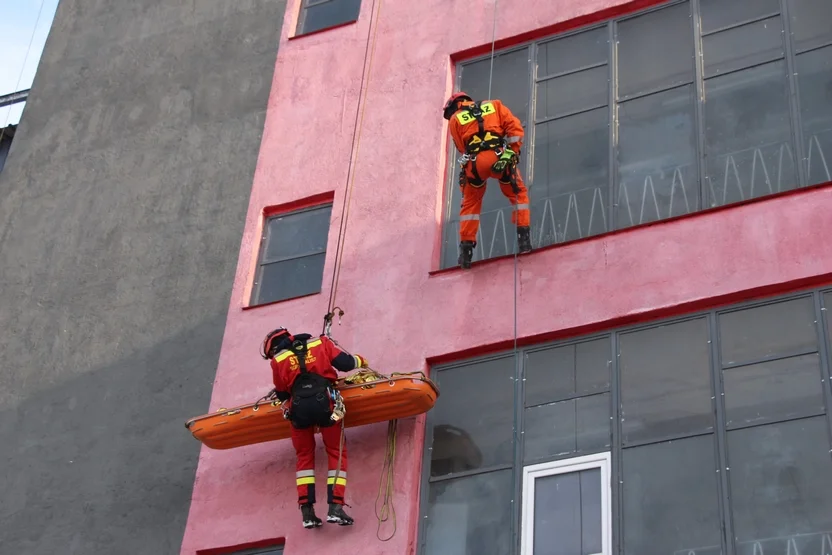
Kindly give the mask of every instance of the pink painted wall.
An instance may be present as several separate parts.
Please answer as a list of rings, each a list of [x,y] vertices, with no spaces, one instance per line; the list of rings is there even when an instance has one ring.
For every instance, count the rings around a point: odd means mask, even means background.
[[[425,370],[428,360],[458,356],[464,351],[513,340],[513,259],[493,261],[464,272],[456,270],[436,274],[444,184],[447,129],[439,111],[452,86],[452,54],[490,46],[494,3],[490,0],[423,0],[419,2],[376,0],[381,6],[378,35],[337,300],[348,314],[332,332],[344,346],[369,358],[373,366],[384,372]],[[291,40],[300,0],[288,1],[259,162],[254,181],[210,411],[252,401],[270,390],[270,372],[258,353],[263,334],[278,325],[319,334],[329,295],[365,44],[372,0],[364,0],[358,23]],[[749,292],[830,280],[832,263],[827,246],[832,232],[832,188],[823,187],[536,252],[519,260],[518,330],[521,338],[569,333],[618,321],[641,318],[743,296]],[[293,451],[289,440],[228,451],[202,450],[181,554],[285,536],[287,554],[336,549],[345,554],[411,554],[416,548],[423,417],[401,422],[396,468],[397,535],[387,543],[377,541],[374,505],[384,451],[385,424],[347,431],[350,464],[347,499],[357,523],[351,529],[328,525],[312,532],[301,528],[296,502]],[[264,208],[333,191],[335,198],[322,294],[246,311]],[[631,7],[617,0],[505,0],[499,4],[497,39],[502,41],[603,10],[622,10]],[[318,449],[319,491],[325,491],[325,455]],[[319,499],[319,516],[326,504]]]

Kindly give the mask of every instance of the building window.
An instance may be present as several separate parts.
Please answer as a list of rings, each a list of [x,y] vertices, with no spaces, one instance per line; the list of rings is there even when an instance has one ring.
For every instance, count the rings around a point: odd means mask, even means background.
[[[317,293],[321,290],[332,204],[272,216],[265,220],[255,281],[252,292],[251,305],[259,305]]]
[[[598,555],[612,555],[611,520],[610,458],[608,453],[539,464],[525,467],[523,478],[523,516],[521,540],[521,554],[551,553]]]
[[[284,551],[282,546],[278,547],[274,547],[256,548],[248,549],[241,551],[235,551],[229,555],[283,555]]]
[[[491,97],[499,98],[520,118],[527,133],[520,166],[529,184],[532,219],[532,242],[535,249],[832,180],[832,12],[832,3],[824,0],[703,0],[673,2],[570,34],[541,40],[510,51],[496,53]],[[513,253],[510,208],[496,186],[489,185],[484,201],[475,261]],[[450,186],[444,229],[442,268],[457,265],[460,188]],[[488,94],[490,56],[459,65],[457,87],[482,100]]]
[[[297,35],[302,35],[356,21],[360,12],[361,0],[303,0],[297,30]]]
[[[814,291],[781,298],[735,306],[667,321],[614,330],[606,334],[520,349],[517,358],[510,352],[434,368],[432,374],[443,393],[427,417],[419,554],[464,553],[538,555],[542,553],[573,555],[661,553],[691,555],[778,553],[827,553],[832,551],[832,394],[830,369],[832,291]]]

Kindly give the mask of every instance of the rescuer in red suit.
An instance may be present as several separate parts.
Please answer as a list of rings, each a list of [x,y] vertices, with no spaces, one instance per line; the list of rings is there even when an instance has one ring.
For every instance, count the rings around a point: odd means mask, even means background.
[[[288,408],[286,414],[291,423],[291,439],[297,455],[296,481],[304,528],[320,527],[323,523],[314,513],[315,493],[314,461],[316,425],[320,429],[328,459],[327,497],[329,506],[327,522],[350,526],[354,521],[343,510],[347,473],[347,445],[341,445],[341,427],[332,416],[338,413],[336,401],[340,401],[340,396],[334,386],[337,380],[336,370],[346,372],[368,365],[363,357],[346,353],[325,335],[315,338],[308,334],[291,335],[285,328],[278,328],[266,335],[261,348],[261,356],[270,361],[277,398]]]
[[[465,92],[457,92],[449,98],[443,108],[443,116],[449,123],[449,129],[457,150],[463,154],[459,182],[462,193],[462,204],[460,212],[460,254],[458,262],[462,268],[470,268],[477,237],[486,181],[490,178],[498,179],[502,193],[514,207],[512,218],[517,230],[519,253],[526,253],[532,250],[530,238],[530,213],[528,192],[517,167],[524,136],[524,131],[520,121],[500,100],[488,100],[476,102]]]

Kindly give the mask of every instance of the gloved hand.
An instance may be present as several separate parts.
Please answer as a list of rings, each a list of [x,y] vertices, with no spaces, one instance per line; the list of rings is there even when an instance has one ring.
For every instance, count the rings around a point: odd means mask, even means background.
[[[507,166],[515,164],[517,160],[517,156],[512,149],[505,148],[502,153],[496,162],[493,164],[491,169],[496,173],[501,173],[505,170]]]

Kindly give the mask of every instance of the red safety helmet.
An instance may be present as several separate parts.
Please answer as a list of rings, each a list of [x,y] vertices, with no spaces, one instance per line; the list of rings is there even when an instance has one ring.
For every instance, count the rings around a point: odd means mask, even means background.
[[[290,334],[286,328],[280,327],[268,333],[264,339],[261,348],[261,356],[267,360],[270,358],[270,352],[275,345],[284,338],[290,337]]]
[[[460,91],[451,95],[445,104],[443,108],[443,114],[445,119],[449,120],[450,118],[456,110],[456,105],[458,101],[467,99],[469,101],[474,101],[466,92]]]

